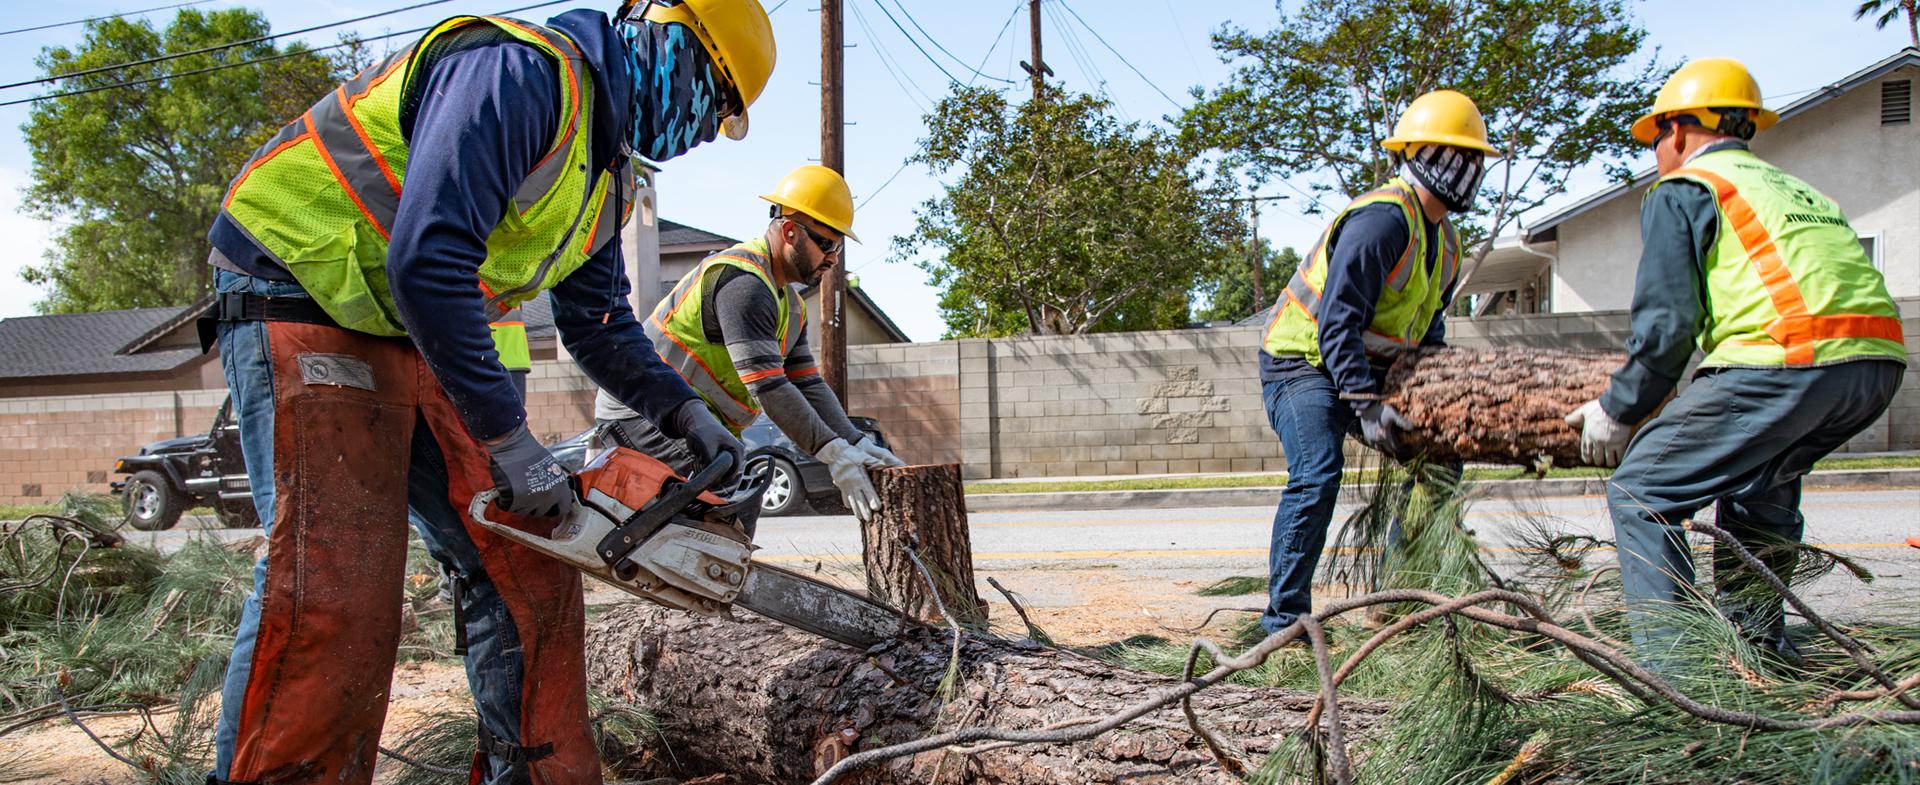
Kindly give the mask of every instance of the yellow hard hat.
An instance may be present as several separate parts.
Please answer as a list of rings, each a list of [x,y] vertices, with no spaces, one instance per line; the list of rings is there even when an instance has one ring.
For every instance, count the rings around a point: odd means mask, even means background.
[[[1413,100],[1397,121],[1392,135],[1381,143],[1389,151],[1400,153],[1411,145],[1438,144],[1479,150],[1496,158],[1501,154],[1489,143],[1484,119],[1471,99],[1461,93],[1450,90],[1439,90],[1426,93]]]
[[[728,137],[736,140],[744,138],[747,132],[747,110],[764,90],[776,61],[775,41],[768,16],[758,0],[683,0],[674,6],[650,2],[642,18],[659,24],[678,23],[690,29],[705,48],[717,68],[742,101],[739,113],[723,121],[722,129]]]
[[[1731,108],[1751,109],[1755,130],[1766,130],[1779,120],[1777,113],[1763,108],[1760,88],[1744,65],[1730,58],[1701,58],[1689,62],[1674,73],[1661,88],[1650,112],[1636,120],[1631,129],[1633,137],[1643,143],[1652,143],[1658,134],[1658,120],[1670,115],[1682,113],[1693,114],[1709,129],[1718,129],[1721,117],[1714,109]]]
[[[854,240],[859,241],[851,229],[854,217],[854,206],[850,188],[842,176],[831,168],[810,163],[793,170],[778,183],[772,193],[760,197],[765,200],[794,212],[804,214]]]

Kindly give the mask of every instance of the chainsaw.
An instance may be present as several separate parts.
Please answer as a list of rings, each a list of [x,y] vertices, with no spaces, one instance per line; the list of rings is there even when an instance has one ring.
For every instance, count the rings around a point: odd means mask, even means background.
[[[895,636],[905,623],[903,615],[865,597],[797,573],[752,559],[751,532],[741,525],[740,512],[758,504],[771,476],[767,471],[749,472],[743,487],[726,499],[710,491],[733,468],[733,457],[723,454],[689,478],[682,478],[662,462],[630,448],[617,447],[597,457],[571,478],[577,502],[547,537],[487,519],[499,492],[491,488],[474,495],[469,512],[486,529],[572,566],[616,588],[668,607],[706,616],[725,616],[732,605],[825,638],[865,649]]]

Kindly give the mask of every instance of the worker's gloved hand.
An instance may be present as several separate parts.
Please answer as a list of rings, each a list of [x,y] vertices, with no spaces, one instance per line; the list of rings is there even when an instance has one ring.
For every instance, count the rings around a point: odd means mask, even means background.
[[[860,454],[864,463],[868,466],[876,468],[889,468],[906,466],[905,462],[888,449],[879,445],[871,436],[867,436],[854,443],[854,447]]]
[[[1403,449],[1397,438],[1397,431],[1411,428],[1412,424],[1389,405],[1378,401],[1360,400],[1350,402],[1357,414],[1362,433],[1362,441],[1372,448],[1397,460],[1404,459]]]
[[[836,438],[823,446],[815,453],[815,457],[828,465],[833,482],[842,493],[846,504],[860,520],[867,521],[879,507],[879,499],[867,475],[867,458],[863,452],[843,439]]]
[[[733,459],[732,468],[727,475],[717,481],[715,488],[731,488],[740,482],[745,461],[744,448],[735,436],[716,419],[703,401],[695,398],[680,406],[673,414],[673,424],[689,448],[700,461],[701,466],[709,465],[724,453]]]
[[[1612,467],[1618,465],[1633,434],[1633,428],[1612,418],[1601,405],[1599,400],[1595,398],[1565,416],[1565,423],[1581,431],[1581,457],[1584,463],[1595,466]]]
[[[500,506],[513,514],[543,517],[564,517],[570,513],[574,503],[574,495],[567,472],[544,446],[540,444],[524,423],[496,442],[488,445],[491,477],[498,492]]]

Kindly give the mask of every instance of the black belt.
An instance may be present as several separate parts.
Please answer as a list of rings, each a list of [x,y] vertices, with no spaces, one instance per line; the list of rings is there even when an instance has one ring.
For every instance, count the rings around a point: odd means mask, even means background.
[[[216,294],[214,301],[206,312],[198,318],[196,326],[204,353],[214,344],[219,322],[247,322],[254,321],[303,323],[334,327],[340,326],[316,301],[307,297],[275,297],[243,292],[222,292]]]

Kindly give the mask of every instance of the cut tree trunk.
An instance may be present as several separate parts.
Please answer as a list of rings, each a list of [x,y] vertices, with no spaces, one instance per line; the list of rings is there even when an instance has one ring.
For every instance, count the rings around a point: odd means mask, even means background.
[[[941,622],[936,603],[929,601],[927,580],[909,557],[910,542],[938,586],[941,600],[963,625],[978,626],[986,622],[986,607],[978,595],[972,564],[970,538],[959,464],[898,467],[879,470],[870,474],[882,505],[877,514],[860,526],[868,593],[918,619]]]
[[[589,680],[596,688],[652,711],[660,720],[659,731],[634,758],[620,764],[648,776],[696,777],[724,774],[741,785],[808,783],[844,755],[965,727],[982,726],[1039,729],[1072,717],[1103,717],[1172,687],[1178,680],[1109,665],[1077,654],[968,634],[961,648],[956,686],[946,702],[936,697],[948,669],[951,639],[944,630],[868,654],[741,613],[737,621],[693,617],[639,602],[615,607],[591,625],[587,640]],[[868,785],[1065,785],[1241,782],[1223,772],[1188,728],[1176,703],[1113,732],[1074,744],[1030,744],[966,756],[938,750],[862,770],[840,781]],[[1194,695],[1195,709],[1218,738],[1255,765],[1288,734],[1301,729],[1314,695],[1298,691],[1219,684]],[[1343,699],[1340,706],[1350,748],[1380,721],[1386,707],[1378,702]]]
[[[1410,451],[1435,459],[1537,466],[1548,461],[1560,467],[1580,466],[1578,431],[1564,423],[1566,414],[1603,394],[1613,372],[1626,360],[1623,353],[1510,347],[1494,349],[1450,348],[1423,348],[1401,356],[1388,373],[1383,398],[1415,426],[1400,439]]]

